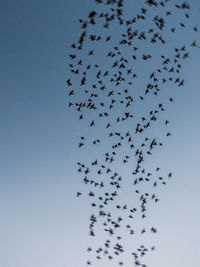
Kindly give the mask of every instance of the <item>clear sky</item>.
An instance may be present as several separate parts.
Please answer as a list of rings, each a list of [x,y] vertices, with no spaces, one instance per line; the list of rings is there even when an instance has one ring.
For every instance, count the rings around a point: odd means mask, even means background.
[[[77,144],[80,134],[80,124],[76,117],[67,107],[67,99],[65,95],[68,57],[70,44],[79,37],[80,32],[78,19],[86,17],[88,13],[94,6],[93,1],[86,0],[60,1],[46,1],[42,0],[28,1],[23,0],[15,1],[6,1],[2,0],[0,14],[0,75],[1,79],[0,96],[0,216],[0,267],[83,267],[87,258],[86,248],[90,241],[88,235],[88,217],[91,212],[87,199],[83,197],[82,201],[76,200],[76,191],[81,190],[80,180],[76,170],[76,162],[79,156],[79,150]],[[172,136],[167,142],[165,148],[157,154],[160,166],[164,169],[173,171],[174,175],[172,180],[165,188],[160,190],[160,203],[151,209],[150,220],[158,226],[159,232],[152,242],[156,244],[157,250],[145,259],[149,267],[178,267],[199,266],[200,258],[199,254],[200,196],[199,192],[200,184],[199,176],[200,170],[200,140],[200,110],[199,105],[200,94],[199,89],[200,49],[192,52],[183,69],[183,73],[185,80],[185,86],[180,89],[174,88],[175,102],[165,114],[171,123]],[[200,14],[200,4],[197,0],[193,0],[193,20],[197,25]],[[134,240],[129,239],[130,246],[134,245]],[[95,266],[103,266],[99,262]],[[186,37],[183,30],[182,38]],[[83,127],[82,131],[88,131]],[[125,170],[121,171],[126,174]]]

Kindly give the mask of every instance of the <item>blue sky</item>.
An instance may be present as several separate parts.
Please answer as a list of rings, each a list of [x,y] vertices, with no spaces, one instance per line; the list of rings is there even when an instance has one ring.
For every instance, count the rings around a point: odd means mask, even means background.
[[[75,198],[75,193],[81,189],[80,180],[77,174],[75,163],[78,157],[84,158],[89,151],[85,150],[81,156],[77,147],[80,130],[87,132],[87,128],[80,124],[73,112],[67,108],[65,80],[67,75],[68,52],[71,43],[78,38],[80,32],[78,18],[87,16],[88,11],[95,6],[89,0],[61,1],[2,1],[0,13],[0,33],[1,37],[0,52],[1,57],[0,68],[1,77],[0,118],[1,127],[0,136],[0,212],[1,216],[0,225],[0,266],[9,267],[62,267],[66,266],[83,267],[87,258],[87,254],[85,250],[90,241],[88,234],[88,217],[91,211],[86,197],[79,201]],[[163,150],[157,154],[160,166],[165,170],[171,169],[174,173],[174,178],[165,188],[160,190],[160,203],[151,210],[150,223],[155,221],[159,228],[159,233],[153,241],[158,248],[155,253],[147,257],[148,267],[174,267],[199,266],[199,227],[200,220],[199,205],[200,197],[199,192],[200,154],[199,149],[200,145],[199,136],[200,131],[199,86],[200,52],[196,49],[185,64],[183,71],[185,79],[185,86],[180,89],[175,88],[175,102],[168,110],[166,115],[170,121],[173,135]],[[199,15],[199,1],[193,0],[195,24]],[[130,240],[130,247],[135,242]],[[121,171],[126,175],[126,170]],[[152,242],[150,237],[147,242]],[[122,196],[126,197],[125,191]]]

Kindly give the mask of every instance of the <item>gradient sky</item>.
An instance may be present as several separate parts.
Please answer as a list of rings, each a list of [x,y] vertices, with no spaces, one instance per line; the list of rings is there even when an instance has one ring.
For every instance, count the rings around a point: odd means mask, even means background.
[[[65,93],[65,87],[67,56],[70,44],[79,36],[79,27],[78,18],[87,16],[88,11],[94,6],[89,0],[57,1],[46,1],[42,0],[28,1],[23,0],[15,1],[8,1],[2,0],[0,14],[0,75],[1,79],[0,116],[1,129],[0,136],[0,267],[83,267],[87,258],[86,248],[88,243],[88,215],[90,215],[87,199],[79,201],[75,198],[75,194],[79,187],[80,181],[76,172],[75,164],[78,154],[77,143],[80,127],[79,123],[68,109]],[[176,92],[176,102],[167,113],[171,125],[173,134],[164,150],[159,154],[161,167],[174,171],[174,178],[160,193],[160,204],[152,209],[151,220],[156,222],[159,227],[159,232],[156,238],[158,250],[146,259],[149,267],[186,267],[191,266],[198,267],[200,260],[199,246],[200,228],[200,211],[199,207],[200,199],[200,163],[200,93],[199,88],[200,50],[196,50],[184,66],[185,87],[181,87],[181,92]],[[198,0],[192,0],[195,8],[194,20],[200,16]],[[108,267],[115,267],[111,263]]]

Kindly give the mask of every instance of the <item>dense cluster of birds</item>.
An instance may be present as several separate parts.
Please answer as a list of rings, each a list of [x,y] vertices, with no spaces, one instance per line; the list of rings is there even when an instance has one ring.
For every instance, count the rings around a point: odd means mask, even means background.
[[[165,118],[165,112],[175,100],[171,95],[174,85],[180,87],[184,86],[184,80],[181,74],[183,62],[189,58],[191,49],[199,48],[197,41],[198,27],[191,22],[191,8],[189,2],[183,1],[165,0],[161,1],[151,0],[141,1],[109,0],[94,0],[95,8],[89,12],[87,19],[80,19],[80,36],[77,42],[72,43],[68,61],[70,74],[66,81],[67,88],[68,106],[74,109],[77,114],[80,124],[80,138],[78,144],[80,153],[84,150],[87,156],[84,162],[77,160],[77,170],[81,177],[81,181],[86,187],[86,193],[93,211],[89,219],[89,234],[92,238],[98,235],[106,239],[96,248],[88,247],[87,251],[93,258],[86,261],[86,265],[95,265],[95,260],[107,259],[111,261],[116,260],[120,266],[126,265],[123,255],[125,251],[130,250],[131,261],[137,266],[145,267],[144,256],[150,251],[155,251],[155,245],[148,247],[142,244],[133,251],[131,247],[125,248],[126,239],[125,232],[132,237],[138,234],[144,235],[146,233],[155,234],[159,230],[154,226],[148,226],[136,231],[134,226],[137,219],[141,225],[145,222],[149,208],[152,204],[159,202],[158,191],[161,185],[166,185],[173,175],[171,171],[164,174],[158,164],[159,160],[156,156],[152,161],[155,167],[151,168],[146,164],[156,151],[158,147],[164,147],[164,141],[171,135],[169,119]],[[132,192],[137,200],[128,204],[123,202],[124,197],[122,189],[130,183]],[[76,194],[78,198],[82,198],[84,193],[80,190]],[[87,125],[87,134],[82,134],[81,130]]]

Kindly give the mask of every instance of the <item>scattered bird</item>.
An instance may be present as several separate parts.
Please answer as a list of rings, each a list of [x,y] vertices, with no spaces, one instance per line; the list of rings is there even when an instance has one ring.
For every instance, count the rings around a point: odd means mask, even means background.
[[[145,236],[147,232],[157,234],[157,228],[151,227],[149,232],[146,226],[141,230],[134,229],[134,220],[139,216],[143,223],[148,215],[149,207],[159,201],[156,191],[173,176],[171,171],[166,176],[161,174],[162,169],[157,165],[152,171],[146,167],[145,163],[148,158],[153,156],[158,147],[164,147],[164,139],[156,135],[156,130],[153,130],[155,137],[149,134],[149,129],[158,126],[160,131],[164,131],[164,136],[169,137],[171,133],[167,128],[170,121],[168,119],[162,120],[162,113],[168,109],[169,102],[174,102],[173,96],[167,96],[167,88],[170,83],[179,87],[184,86],[185,81],[181,76],[181,70],[184,62],[190,57],[191,49],[197,49],[198,45],[197,37],[187,44],[181,42],[175,35],[188,29],[195,35],[198,31],[197,25],[192,26],[186,21],[191,20],[191,11],[190,4],[185,1],[173,4],[168,0],[159,1],[155,0],[141,1],[141,9],[131,17],[125,12],[129,1],[119,0],[94,0],[96,8],[90,11],[86,19],[79,19],[81,33],[77,41],[71,44],[69,56],[69,69],[70,77],[66,78],[67,96],[70,100],[68,107],[74,109],[78,116],[81,132],[84,121],[88,128],[88,136],[81,136],[81,140],[78,144],[79,151],[88,151],[89,164],[85,157],[85,163],[77,162],[77,170],[81,177],[81,181],[88,190],[87,196],[94,212],[89,219],[89,234],[93,239],[99,233],[95,231],[97,223],[109,238],[97,249],[88,247],[87,252],[94,253],[97,260],[105,258],[111,261],[117,258],[119,266],[124,266],[125,262],[118,258],[126,251],[123,245],[123,236],[119,233],[126,233],[132,237],[141,234]],[[133,191],[137,200],[134,207],[129,207],[129,203],[123,203],[119,196],[125,181],[129,183],[128,178],[120,176],[120,167],[126,168],[126,173],[130,174]],[[154,245],[149,248],[142,245],[130,254],[136,266],[146,267],[142,260],[148,252],[156,250]],[[172,43],[167,48],[169,35],[174,39],[174,48]],[[137,89],[140,76],[144,83],[141,87]],[[83,198],[83,193],[77,191],[76,196]],[[92,158],[95,151],[99,154],[99,158]],[[88,260],[86,265],[93,265],[92,261]],[[159,53],[160,61],[154,59]],[[118,28],[113,35],[113,26]],[[162,104],[158,99],[163,99]],[[182,12],[180,16],[177,12]]]

